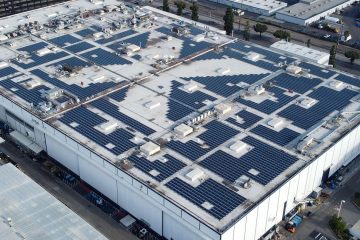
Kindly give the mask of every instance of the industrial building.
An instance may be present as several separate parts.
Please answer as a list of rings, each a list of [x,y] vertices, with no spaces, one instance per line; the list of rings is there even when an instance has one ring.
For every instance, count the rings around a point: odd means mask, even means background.
[[[0,166],[0,238],[5,240],[42,239],[50,239],[54,240],[67,239],[83,239],[106,240],[106,238],[90,225],[32,180],[13,165],[9,163],[4,165]]]
[[[32,10],[52,5],[58,3],[64,2],[69,0],[0,0],[0,17],[3,17],[15,14]]]
[[[302,0],[297,3],[286,8],[279,10],[276,14],[276,18],[287,22],[299,25],[305,26],[317,21],[327,16],[348,6],[357,1],[358,0]]]
[[[345,73],[224,35],[222,31],[149,7],[129,8],[117,1],[106,1],[106,5],[85,0],[80,0],[47,8],[47,12],[35,11],[18,26],[18,22],[8,18],[1,20],[1,25],[8,25],[6,31],[2,30],[0,64],[0,116],[11,128],[25,136],[56,160],[161,235],[168,239],[255,240],[266,234],[316,188],[343,165],[348,164],[360,151],[359,137],[360,85],[359,78]],[[24,24],[36,20],[36,24]]]
[[[318,64],[322,64],[327,65],[329,61],[330,54],[325,52],[320,51],[306,46],[297,44],[283,40],[271,44],[273,45],[269,47],[281,52],[282,52],[286,54],[294,55],[303,60],[308,61],[314,62]]]
[[[250,12],[266,16],[268,16],[272,15],[277,11],[286,7],[287,3],[282,1],[272,0],[210,0],[208,1],[214,2],[228,6],[229,6],[235,9],[239,9]]]

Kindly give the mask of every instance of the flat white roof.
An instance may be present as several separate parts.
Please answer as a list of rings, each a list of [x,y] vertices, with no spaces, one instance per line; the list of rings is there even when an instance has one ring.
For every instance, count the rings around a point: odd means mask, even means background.
[[[32,180],[13,165],[9,163],[0,167],[0,236],[4,239],[14,240],[21,239],[49,239],[58,240],[66,238],[71,239],[84,239],[105,240],[106,238],[90,225]]]
[[[285,2],[274,0],[221,0],[223,1],[218,1],[216,2],[220,2],[228,4],[228,5],[233,4],[236,6],[236,4],[242,5],[246,5],[246,6],[264,10],[271,11],[275,11],[275,10],[283,8],[287,6],[287,3]],[[215,0],[211,0],[213,1]]]

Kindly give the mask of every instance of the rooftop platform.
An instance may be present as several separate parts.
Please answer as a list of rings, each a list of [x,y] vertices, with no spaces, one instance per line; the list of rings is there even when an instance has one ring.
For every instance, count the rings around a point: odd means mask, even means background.
[[[133,9],[120,5],[110,11],[100,3],[97,10],[78,13],[66,23],[67,15],[52,18],[50,23],[29,33],[24,26],[23,35],[5,40],[0,46],[3,53],[0,71],[0,84],[3,94],[37,116],[106,159],[113,164],[144,182],[196,216],[213,228],[221,231],[299,169],[320,154],[350,129],[359,123],[360,99],[360,80],[356,77],[347,75],[325,67],[301,61],[295,57],[276,52],[226,36],[219,31],[148,7]],[[92,3],[85,1],[76,1],[76,5],[82,2],[81,9],[91,9]],[[231,198],[231,203],[224,201],[223,194]],[[35,11],[30,18],[35,19]]]

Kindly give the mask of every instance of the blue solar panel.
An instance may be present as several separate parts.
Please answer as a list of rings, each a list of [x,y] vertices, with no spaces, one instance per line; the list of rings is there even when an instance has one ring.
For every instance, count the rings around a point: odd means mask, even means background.
[[[95,46],[87,42],[81,42],[67,47],[65,49],[70,51],[74,53],[76,53],[84,51],[90,49],[94,47]]]
[[[182,58],[187,57],[193,54],[206,49],[210,47],[211,45],[211,43],[205,42],[204,41],[198,42],[192,40],[185,37],[182,37],[179,39],[183,40],[179,58]]]
[[[318,102],[314,105],[308,109],[302,107],[294,104],[290,106],[278,113],[278,115],[286,118],[292,120],[294,125],[307,130],[308,129],[322,120],[332,112],[336,110],[340,110],[349,104],[350,99],[357,95],[357,92],[347,89],[340,91],[333,90],[329,88],[325,87],[320,87],[307,96],[318,100]]]
[[[55,100],[60,103],[64,103],[70,100],[68,97],[64,96],[61,96],[55,99]]]
[[[227,97],[243,89],[244,88],[242,88],[236,85],[242,82],[249,84],[252,84],[267,76],[268,74],[246,74],[242,75],[234,75],[216,76],[194,77],[183,78],[186,80],[193,80],[202,84],[206,86],[204,87],[209,90],[222,96]]]
[[[189,28],[190,30],[190,34],[195,35],[197,35],[205,33],[205,31],[196,27],[190,26]]]
[[[202,92],[198,91],[190,93],[184,91],[178,88],[180,87],[185,85],[174,80],[172,82],[171,91],[169,97],[173,99],[177,100],[193,108],[198,109],[202,108],[203,107],[207,105],[203,103],[205,100],[214,101],[217,99],[213,97]]]
[[[285,128],[280,131],[276,131],[262,125],[259,125],[254,128],[250,131],[264,138],[281,146],[284,146],[296,138],[300,135],[299,133],[287,128]]]
[[[106,148],[106,145],[110,143],[116,146],[108,150],[116,155],[121,154],[137,145],[129,140],[135,136],[124,129],[118,129],[111,133],[106,135],[100,132],[94,128],[94,126],[107,122],[107,120],[92,112],[84,107],[81,106],[70,111],[65,113],[63,117],[59,118],[59,120],[70,127],[71,127],[84,136],[90,139],[96,143]],[[80,125],[73,127],[69,124],[75,122]]]
[[[200,165],[208,169],[227,180],[233,182],[243,175],[245,175],[262,184],[266,185],[294,163],[297,161],[297,158],[253,138],[249,136],[241,140],[254,148],[244,155],[239,158],[233,156],[220,150],[200,162]],[[253,175],[247,171],[254,169],[260,173],[256,175]]]
[[[177,121],[187,116],[193,112],[194,112],[191,108],[187,107],[182,104],[170,99],[168,99],[168,104],[167,102],[168,109],[166,115],[167,118],[173,121]]]
[[[6,76],[10,76],[9,75],[17,73],[18,71],[12,67],[4,67],[6,68],[1,68],[0,71],[0,78],[2,78]]]
[[[86,87],[81,87],[75,84],[73,84],[69,85],[58,79],[54,77],[49,76],[47,73],[39,69],[35,69],[30,72],[33,74],[47,82],[48,82],[55,86],[66,90],[79,97],[80,98],[84,98],[92,96],[110,88],[114,87],[116,84],[115,82],[109,82],[90,84]]]
[[[143,157],[139,157],[134,155],[131,156],[127,159],[129,160],[135,164],[135,167],[139,169],[151,177],[160,182],[172,175],[186,166],[187,165],[183,163],[177,159],[168,154],[167,154],[162,157],[167,159],[167,160],[164,164],[161,160],[150,161]],[[151,170],[155,170],[159,172],[159,175],[155,176],[154,176],[149,173]]]
[[[309,73],[319,77],[327,79],[333,76],[336,72],[329,70],[327,70],[321,67],[311,64],[303,62],[302,62],[298,65],[301,67],[305,69],[311,70],[310,71]]]
[[[62,47],[79,42],[81,41],[81,40],[71,35],[67,34],[51,39],[49,39],[49,43],[50,42],[58,46]]]
[[[119,90],[108,95],[111,98],[119,102],[123,101],[124,100],[129,89],[130,88],[125,87],[127,88],[123,88]]]
[[[48,44],[44,42],[40,42],[38,43],[37,43],[24,47],[17,49],[19,51],[25,51],[29,53],[37,51],[46,47],[47,45],[48,47]]]
[[[117,40],[121,39],[134,34],[137,33],[137,32],[131,29],[129,30],[127,30],[116,34],[108,38],[105,38],[97,40],[96,42],[100,44],[104,44]]]
[[[113,44],[106,46],[116,51],[118,51],[120,47],[121,48],[123,44],[134,44],[141,47],[142,48],[146,48],[147,46],[150,34],[150,32],[147,32],[128,38],[117,42]]]
[[[360,78],[352,77],[342,74],[339,74],[336,78],[336,79],[348,84],[358,87],[360,87]]]
[[[147,126],[132,118],[121,112],[119,107],[115,105],[103,98],[91,102],[91,105],[106,113],[111,116],[127,125],[148,136],[155,132],[154,130]]]
[[[129,61],[112,53],[102,49],[97,49],[81,54],[81,56],[96,64],[101,65],[120,65],[129,64],[133,63]]]
[[[21,85],[12,81],[11,79],[8,79],[0,81],[0,85],[13,93],[29,103],[33,103],[34,105],[35,106],[44,101],[41,97],[41,90],[45,91],[49,89],[48,87],[44,86],[38,86],[32,89],[27,89]],[[17,90],[12,92],[11,88],[16,88]]]
[[[90,64],[76,57],[72,57],[56,62],[50,65],[60,66],[59,65],[63,66],[68,65],[66,66],[77,67],[86,67],[90,65]],[[50,66],[49,64],[48,66]]]
[[[308,91],[318,85],[322,82],[320,79],[316,78],[312,78],[312,79],[300,76],[300,77],[295,76],[284,73],[281,74],[273,78],[272,81],[277,85],[284,88],[290,89],[294,91],[302,94]]]
[[[257,115],[252,113],[245,110],[242,110],[235,115],[238,116],[243,120],[240,123],[239,120],[236,119],[231,117],[225,120],[235,125],[244,129],[246,129],[253,125],[263,119],[262,118],[262,117],[257,116]]]
[[[213,121],[203,126],[203,127],[207,129],[206,131],[198,136],[199,139],[203,140],[205,144],[201,145],[195,141],[191,140],[185,143],[175,140],[170,141],[167,146],[171,149],[194,161],[211,150],[215,148],[233,137],[240,132],[228,126],[217,121]]]
[[[75,33],[80,36],[85,37],[89,36],[95,33],[96,32],[92,30],[87,28],[88,29],[84,29],[76,32]]]
[[[165,184],[169,188],[206,211],[217,219],[221,219],[227,215],[233,210],[245,201],[246,199],[217,182],[211,179],[208,179],[195,188],[178,178],[175,178]],[[213,207],[208,210],[201,205],[206,202],[210,203]]]
[[[285,91],[277,87],[272,87],[266,90],[275,94],[273,95],[277,98],[277,102],[267,99],[260,103],[256,103],[250,100],[246,100],[242,98],[238,98],[237,101],[245,105],[253,108],[267,114],[270,114],[290,102],[294,99],[298,97],[298,95],[295,95],[292,97],[289,96],[284,94]]]
[[[28,63],[21,62],[15,61],[17,60],[12,60],[12,62],[18,66],[24,68],[22,69],[27,69],[46,63],[63,58],[64,57],[69,55],[65,52],[61,51],[60,52],[54,53],[50,53],[43,56],[39,56],[37,55],[33,52],[29,52],[30,58],[32,61]],[[40,46],[38,45],[36,46],[29,46],[25,48],[28,50],[36,49]]]

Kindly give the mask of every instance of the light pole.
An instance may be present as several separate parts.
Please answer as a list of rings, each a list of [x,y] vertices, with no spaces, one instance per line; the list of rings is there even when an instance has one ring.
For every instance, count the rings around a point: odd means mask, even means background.
[[[338,211],[337,218],[341,217],[340,216],[340,213],[342,206],[343,203],[344,205],[345,201],[346,200],[342,200],[341,199],[340,204]]]

